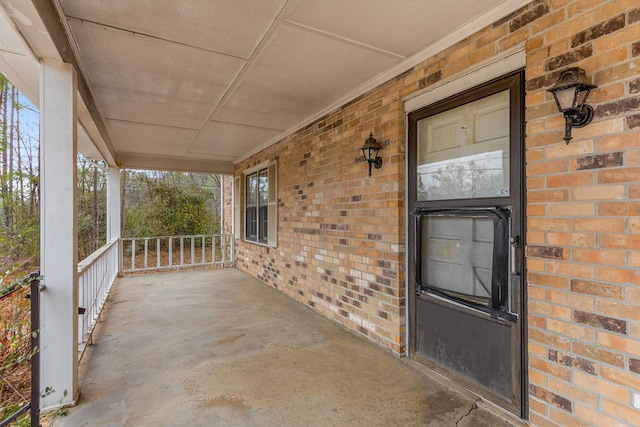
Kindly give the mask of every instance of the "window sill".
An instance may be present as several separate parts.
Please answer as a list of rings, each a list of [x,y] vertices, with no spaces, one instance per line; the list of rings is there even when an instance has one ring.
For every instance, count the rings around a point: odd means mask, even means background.
[[[249,240],[242,238],[242,241],[245,243],[268,248],[269,248],[273,247],[267,244],[269,243],[258,242],[251,240]]]

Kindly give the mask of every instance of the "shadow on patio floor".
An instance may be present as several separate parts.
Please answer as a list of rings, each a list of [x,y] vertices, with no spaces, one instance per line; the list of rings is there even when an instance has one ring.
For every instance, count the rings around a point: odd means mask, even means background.
[[[473,426],[506,426],[510,425],[474,403],[470,398],[448,390],[392,355],[326,319],[308,308],[235,269],[178,272],[125,277],[116,282],[100,323],[80,367],[80,402],[67,416],[57,416],[52,423],[52,427],[107,426]]]

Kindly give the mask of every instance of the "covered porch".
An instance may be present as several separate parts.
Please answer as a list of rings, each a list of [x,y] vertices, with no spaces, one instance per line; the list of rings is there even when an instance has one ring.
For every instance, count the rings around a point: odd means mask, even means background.
[[[307,425],[369,425],[498,426],[510,424],[489,412],[487,405],[460,391],[455,391],[421,371],[413,364],[398,358],[237,269],[226,268],[130,276],[117,279],[93,338],[79,366],[80,403],[65,416],[57,416],[52,423],[53,427],[134,425],[138,426],[183,425],[195,426],[228,425],[262,426]]]
[[[385,1],[247,0],[136,2],[121,0],[97,4],[80,0],[0,0],[0,69],[40,110],[41,271],[44,287],[41,309],[42,388],[53,390],[40,403],[44,411],[80,404],[63,425],[139,425],[120,416],[147,416],[149,426],[162,417],[171,425],[252,424],[387,424],[482,425],[472,399],[455,401],[439,386],[427,382],[412,366],[416,360],[535,426],[637,425],[640,412],[640,79],[640,10],[637,0],[450,0],[445,4],[424,0]],[[185,171],[225,175],[225,227],[233,270],[121,279],[81,367],[76,353],[86,334],[79,325],[97,318],[81,290],[94,265],[107,290],[121,269],[121,169]],[[78,152],[108,164],[106,264],[77,262],[76,160]],[[581,101],[567,110],[549,90],[576,88],[566,100]],[[239,274],[241,279],[191,279],[191,274]],[[191,258],[199,243],[180,245],[180,263]],[[344,327],[365,340],[332,337]],[[152,263],[146,242],[142,261],[131,268]],[[110,332],[122,315],[124,332]],[[135,291],[156,289],[134,300]],[[565,76],[581,77],[567,87]],[[97,378],[105,371],[116,380]]]

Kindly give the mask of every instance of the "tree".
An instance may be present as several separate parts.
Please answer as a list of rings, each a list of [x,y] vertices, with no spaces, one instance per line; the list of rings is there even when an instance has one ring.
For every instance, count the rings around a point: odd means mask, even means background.
[[[4,76],[0,75],[0,257],[7,263],[11,264],[19,260],[30,260],[35,264],[39,254],[39,206],[37,169],[38,147],[37,131],[38,112]]]
[[[77,163],[78,211],[78,249],[79,259],[84,259],[106,243],[106,163],[91,161],[79,154]]]
[[[215,234],[220,232],[220,213],[219,209],[220,193],[220,177],[216,175],[180,173],[173,172],[123,171],[124,213],[123,237],[173,236],[180,235]]]
[[[28,101],[4,76],[0,75],[0,266],[5,269],[9,265],[29,260],[29,268],[38,264],[39,246],[39,113]],[[187,235],[192,234],[211,234],[220,232],[220,177],[216,175],[150,171],[122,171],[123,232],[125,236]],[[79,154],[77,163],[78,243],[78,257],[82,260],[106,243],[106,163],[89,160]]]

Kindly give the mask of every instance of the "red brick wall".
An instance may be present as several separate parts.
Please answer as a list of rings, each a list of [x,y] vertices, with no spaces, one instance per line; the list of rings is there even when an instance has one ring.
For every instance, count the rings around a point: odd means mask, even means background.
[[[640,412],[632,406],[633,391],[640,392],[640,285],[639,265],[640,232],[638,217],[640,210],[640,130],[639,125],[640,93],[640,10],[638,1],[564,1],[541,3],[549,10],[529,32],[527,46],[527,146],[529,362],[531,421],[539,425],[640,425]],[[582,66],[598,87],[589,99],[595,110],[594,122],[586,127],[573,130],[573,139],[567,147],[562,140],[564,123],[547,89],[557,78],[558,72],[568,66]]]
[[[527,179],[528,359],[530,419],[533,425],[639,425],[640,411],[633,406],[634,393],[640,393],[640,34],[640,6],[637,0],[539,0],[469,37],[238,165],[235,174],[266,160],[279,159],[279,248],[273,249],[237,241],[237,265],[276,288],[399,354],[404,351],[405,305],[404,188],[405,136],[403,98],[446,82],[514,49],[526,48],[526,169]],[[589,100],[596,109],[593,124],[573,131],[574,140],[567,146],[563,140],[563,119],[546,89],[554,84],[559,71],[569,66],[581,66],[598,86]],[[368,178],[367,169],[358,149],[371,131],[382,144],[383,167]]]

